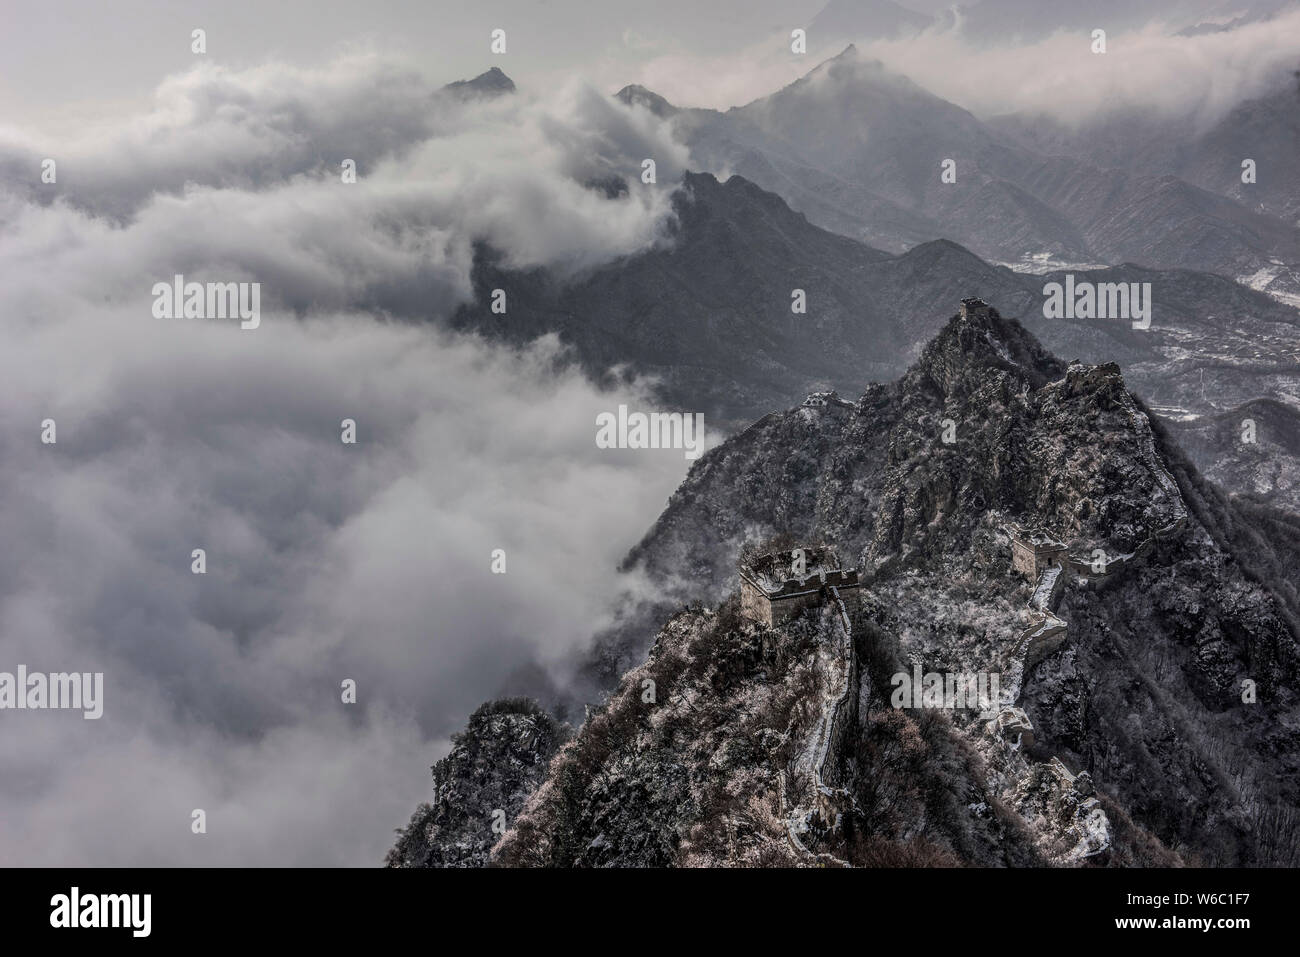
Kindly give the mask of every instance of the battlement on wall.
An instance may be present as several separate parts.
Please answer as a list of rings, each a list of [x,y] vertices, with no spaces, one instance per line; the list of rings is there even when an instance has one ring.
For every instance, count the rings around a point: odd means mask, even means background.
[[[789,591],[791,587],[820,576],[843,572],[839,558],[834,549],[825,545],[808,545],[756,556],[739,564],[741,577],[748,579],[766,594]]]
[[[835,390],[810,393],[801,404],[806,408],[830,408],[837,407],[850,409],[854,407],[854,403],[842,398]]]
[[[778,589],[765,592],[766,596],[773,601],[796,596],[809,591],[816,591],[824,587],[853,588],[859,585],[857,569],[837,570],[829,571],[822,570],[815,574],[800,578],[792,578],[782,582]]]

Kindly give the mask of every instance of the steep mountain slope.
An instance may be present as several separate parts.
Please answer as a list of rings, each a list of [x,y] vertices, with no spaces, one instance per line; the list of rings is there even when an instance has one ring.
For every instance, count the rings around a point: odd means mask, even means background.
[[[1166,426],[1193,461],[1211,463],[1203,469],[1206,476],[1221,487],[1283,506],[1300,516],[1300,476],[1295,467],[1300,460],[1300,411],[1277,400],[1260,399],[1249,402],[1224,412],[1169,421]]]
[[[1295,225],[1300,217],[1300,172],[1289,158],[1300,152],[1300,96],[1294,76],[1279,77],[1279,87],[1263,95],[1244,100],[1207,129],[1192,116],[1133,109],[1107,114],[1076,126],[1068,126],[1048,116],[1015,114],[992,118],[987,125],[997,133],[1041,154],[1074,157],[1095,165],[1137,172],[1161,169],[1187,183],[1232,199],[1246,207]],[[1248,157],[1257,161],[1257,178],[1255,183],[1242,183],[1242,161]]]
[[[1158,268],[1190,268],[1235,276],[1252,274],[1273,263],[1300,265],[1300,234],[1291,218],[1280,219],[1225,195],[1223,183],[1240,172],[1240,156],[1217,174],[1212,192],[1180,179],[1169,166],[1142,164],[1123,169],[1105,168],[1066,152],[1040,152],[1028,141],[996,132],[965,110],[935,96],[849,48],[788,87],[745,106],[726,111],[677,110],[672,119],[699,165],[714,172],[735,171],[778,193],[817,224],[889,250],[900,250],[927,239],[950,238],[990,259],[1018,262],[1028,255],[1048,254],[1062,261],[1104,263],[1134,262]],[[1284,162],[1279,135],[1270,131],[1266,137],[1234,143],[1237,152],[1269,157],[1272,166]],[[941,163],[955,161],[956,182],[941,181]]]
[[[687,555],[697,588],[713,600],[723,597],[742,541],[783,530],[803,539],[837,541],[876,575],[869,589],[885,609],[878,623],[898,635],[902,649],[946,670],[984,670],[1011,645],[1005,628],[1029,587],[1012,577],[997,530],[1010,519],[1053,530],[1081,554],[1129,555],[1152,547],[1149,557],[1087,586],[1068,585],[1058,614],[1070,624],[1066,650],[1026,677],[1024,702],[1042,743],[1093,777],[1137,822],[1191,858],[1208,863],[1284,863],[1296,855],[1293,782],[1300,741],[1294,732],[1297,605],[1277,578],[1284,565],[1260,542],[1246,549],[1227,532],[1239,518],[1150,427],[1146,414],[1125,390],[1116,366],[1063,366],[1044,356],[1018,325],[994,318],[986,323],[956,319],[896,387],[872,387],[856,405],[804,408],[769,417],[700,461],[633,559],[666,581],[678,581]],[[1258,704],[1242,704],[1242,680],[1258,684]],[[940,426],[945,418],[956,424],[956,442],[943,445]]]
[[[765,418],[702,457],[630,560],[661,585],[665,599],[722,602],[716,613],[697,606],[675,616],[614,694],[556,759],[492,855],[504,864],[1043,863],[1293,865],[1300,861],[1297,669],[1300,601],[1289,581],[1286,533],[1230,502],[1201,478],[1126,388],[1117,365],[1064,364],[1051,356],[1017,323],[978,309],[950,321],[899,383],[871,386],[856,403],[830,396]],[[764,539],[832,543],[863,571],[863,588],[845,610],[832,600],[774,629],[744,619],[732,593],[741,546]],[[1002,676],[997,714],[889,707],[890,675],[913,670]],[[1006,529],[1014,522],[1063,538],[1072,557],[1048,590],[1012,569]]]
[[[734,599],[715,613],[698,607],[681,612],[661,630],[647,662],[625,676],[618,690],[552,763],[550,774],[492,853],[493,863],[505,866],[838,866],[847,862],[882,866],[1035,865],[1046,863],[1028,826],[985,785],[986,762],[976,749],[935,713],[884,712],[852,675],[846,689],[844,666],[852,656],[840,610],[829,606],[774,630],[743,621]],[[815,809],[824,792],[854,801],[839,785],[854,781],[862,808],[833,827],[831,815]],[[859,689],[870,710],[859,734],[857,712]],[[860,762],[870,768],[859,778],[849,770]]]
[[[664,400],[704,413],[720,423],[738,424],[818,387],[845,387],[866,377],[891,378],[902,372],[916,344],[933,331],[910,326],[922,303],[952,300],[962,279],[984,278],[978,288],[1010,294],[1020,283],[1010,271],[988,266],[949,243],[899,259],[813,226],[779,199],[737,176],[722,184],[709,174],[687,174],[674,203],[678,221],[667,245],[607,266],[572,282],[538,271],[524,273],[502,270],[488,250],[481,251],[475,272],[476,303],[459,310],[453,325],[517,343],[554,331],[575,348],[581,361],[597,376],[622,363],[660,378]],[[508,316],[492,315],[488,304],[495,287],[508,291]],[[807,314],[792,312],[792,292],[798,288],[807,294]]]
[[[895,251],[927,240],[945,237],[973,247],[986,258],[1015,259],[1024,250],[1049,250],[1064,258],[1087,259],[1087,242],[1069,222],[1012,184],[997,181],[975,163],[1003,148],[974,116],[859,55],[853,46],[773,95],[724,113],[702,110],[680,111],[673,120],[697,162],[710,171],[733,170],[776,192],[818,224]],[[957,184],[940,183],[940,163],[949,157],[958,161]],[[828,208],[839,211],[830,222],[821,221]]]
[[[517,698],[486,703],[471,715],[465,731],[455,736],[451,752],[433,766],[433,799],[418,808],[385,859],[388,867],[480,867],[486,865],[490,849],[503,831],[506,820],[516,817],[528,795],[543,781],[547,763],[571,732],[534,704]]]
[[[1300,313],[1230,280],[1210,274],[1168,270],[1149,270],[1127,264],[1107,270],[1072,270],[1075,282],[1150,284],[1153,305],[1150,329],[1137,330],[1122,320],[1049,320],[1042,317],[1042,291],[1046,282],[1066,283],[1066,273],[1058,271],[1043,274],[1034,302],[1022,313],[1026,326],[1056,354],[1096,362],[1111,359],[1124,365],[1127,384],[1158,412],[1176,417],[1192,414],[1213,414],[1257,398],[1279,399],[1300,410],[1300,392]],[[1197,459],[1198,463],[1210,469],[1214,459]]]
[[[1106,114],[1078,126],[1067,126],[1050,116],[1017,114],[990,119],[988,126],[1007,140],[1038,153],[1123,172],[1130,177],[1161,171],[1166,177],[1158,188],[1169,196],[1153,195],[1148,201],[1149,215],[1161,215],[1161,204],[1174,208],[1179,202],[1176,192],[1189,186],[1226,198],[1230,205],[1209,204],[1218,211],[1213,219],[1182,218],[1182,227],[1168,234],[1168,244],[1198,242],[1188,231],[1189,226],[1213,248],[1222,237],[1215,237],[1215,230],[1256,230],[1261,220],[1239,216],[1244,209],[1272,220],[1271,235],[1284,244],[1287,237],[1276,229],[1300,227],[1300,165],[1290,159],[1300,153],[1300,94],[1293,76],[1285,75],[1271,92],[1239,103],[1207,129],[1196,115],[1176,115],[1133,109]],[[1291,302],[1300,302],[1300,270],[1293,259],[1281,254],[1255,260],[1229,257],[1218,271],[1236,275],[1252,286]],[[1242,182],[1242,163],[1249,159],[1255,163],[1254,182]],[[1150,261],[1168,261],[1173,252],[1164,250]]]

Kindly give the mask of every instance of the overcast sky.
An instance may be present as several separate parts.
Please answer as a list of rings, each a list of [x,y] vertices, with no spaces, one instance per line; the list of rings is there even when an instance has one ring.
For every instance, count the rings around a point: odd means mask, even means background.
[[[807,28],[826,7],[825,0],[610,0],[595,6],[588,0],[483,0],[474,4],[417,0],[191,0],[180,4],[171,0],[68,0],[39,4],[0,0],[0,123],[35,131],[67,133],[82,123],[147,109],[160,78],[195,65],[189,37],[196,26],[207,30],[208,60],[236,69],[273,61],[314,66],[356,49],[380,50],[392,60],[402,60],[437,84],[470,77],[497,65],[523,86],[543,88],[579,74],[609,93],[631,81],[651,84],[680,103],[725,108],[770,92],[807,71],[813,63],[790,55],[785,45],[793,27]],[[1010,36],[982,36],[976,46],[948,33],[918,46],[884,44],[870,54],[957,102],[973,86],[973,109],[988,105],[979,95],[985,79],[956,66],[979,51],[985,63]],[[1135,6],[1124,0],[1096,0],[1108,11],[1099,25],[1120,28],[1120,11],[1140,10],[1153,17],[1176,10],[1193,23],[1201,16],[1221,20],[1284,0],[1156,0]],[[982,71],[1012,75],[998,96],[1008,96],[1015,84],[1033,86],[1060,61],[1060,51],[1048,44],[1031,69]],[[1047,9],[1059,6],[1061,21],[1078,16],[1076,0],[1037,0],[1027,5],[1049,24],[1055,21]],[[809,38],[810,56],[834,54],[846,39],[814,33]],[[955,6],[938,0],[909,0],[901,6],[932,15]],[[1025,0],[982,0],[1012,22]],[[834,0],[833,23],[853,23],[855,0]],[[507,30],[508,52],[500,57],[489,52],[490,32],[498,27]],[[1184,76],[1213,65],[1193,57]],[[1139,83],[1144,71],[1139,57],[1127,69]],[[862,0],[868,6],[889,0]]]
[[[480,0],[474,3],[415,0],[202,0],[180,3],[169,0],[75,0],[38,4],[3,0],[0,35],[0,122],[54,124],[64,114],[102,110],[105,103],[138,106],[149,98],[160,77],[193,65],[189,33],[198,26],[207,31],[209,56],[231,66],[255,65],[271,57],[298,63],[320,63],[341,50],[369,44],[408,58],[435,80],[446,82],[499,66],[516,79],[530,83],[579,69],[598,74],[621,87],[612,58],[631,63],[665,51],[728,52],[806,23],[821,7],[821,0],[725,0],[709,4],[691,0],[622,1],[593,4],[588,0]],[[507,30],[508,53],[494,57],[489,50],[490,32],[497,27]]]

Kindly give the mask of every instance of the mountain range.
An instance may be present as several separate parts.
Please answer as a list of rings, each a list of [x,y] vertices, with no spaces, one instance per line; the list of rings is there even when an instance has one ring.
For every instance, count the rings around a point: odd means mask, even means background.
[[[1022,145],[1026,128],[1046,139],[1052,127],[1005,119],[991,126],[849,49],[782,91],[728,112],[679,109],[644,87],[624,87],[616,98],[671,122],[701,168],[731,171],[730,177],[688,172],[673,196],[675,218],[664,243],[575,277],[507,269],[491,248],[478,247],[473,275],[476,299],[456,312],[452,326],[518,344],[555,332],[593,377],[608,379],[613,369],[653,376],[659,401],[685,411],[703,411],[712,428],[732,431],[815,390],[856,391],[864,381],[894,379],[915,359],[948,304],[965,295],[981,296],[1019,318],[1056,354],[1089,362],[1119,361],[1130,385],[1159,414],[1201,436],[1188,445],[1202,471],[1235,483],[1227,488],[1300,510],[1299,463],[1286,436],[1300,432],[1300,300],[1290,264],[1300,262],[1300,237],[1285,198],[1297,192],[1270,171],[1256,211],[1247,208],[1237,173],[1241,136],[1282,157],[1300,147],[1291,89],[1238,106],[1215,130],[1195,138],[1196,149],[1159,149],[1153,144],[1187,142],[1191,133],[1145,134],[1124,170],[1112,160],[1123,153],[1115,136],[1075,137],[1095,144],[1089,153],[1066,143]],[[1152,328],[1136,331],[1120,320],[1043,319],[1045,288],[1070,276],[1083,283],[1151,283]],[[1249,403],[1271,402],[1252,444],[1233,439],[1229,429],[1203,430],[1203,417],[1246,422]],[[1232,172],[1218,194],[1155,168],[1184,156],[1177,170],[1206,183],[1215,167]],[[514,89],[510,79],[495,68],[462,85],[487,96]],[[626,181],[587,184],[611,202],[627,201]],[[495,288],[509,292],[509,320],[491,313],[488,303]],[[940,182],[939,156],[957,156],[957,184]],[[794,290],[803,290],[807,312],[791,312]]]
[[[495,340],[523,344],[549,332],[559,335],[593,377],[609,377],[612,367],[655,377],[659,401],[682,410],[704,412],[712,427],[732,431],[815,390],[858,391],[863,382],[900,376],[939,327],[944,308],[965,295],[981,296],[1019,317],[1057,354],[1092,362],[1119,361],[1132,387],[1158,410],[1181,422],[1194,423],[1202,415],[1231,415],[1244,404],[1263,398],[1275,400],[1271,417],[1258,428],[1258,448],[1247,449],[1219,432],[1191,446],[1200,466],[1213,474],[1243,476],[1261,449],[1281,466],[1252,475],[1240,490],[1300,508],[1297,464],[1287,440],[1300,423],[1300,311],[1218,275],[1186,270],[1152,270],[1131,265],[1073,271],[1079,282],[1151,283],[1154,307],[1151,329],[1140,332],[1123,321],[1043,318],[1044,286],[1065,281],[1065,273],[1028,274],[989,263],[955,242],[935,239],[894,255],[820,228],[739,174],[721,183],[712,174],[688,173],[674,197],[675,222],[665,244],[574,278],[504,268],[491,249],[479,248],[473,275],[476,299],[455,314],[452,325]],[[491,292],[508,291],[508,318],[490,312]],[[792,312],[792,291],[806,293],[807,313]]]
[[[1186,268],[1253,280],[1259,288],[1291,297],[1300,292],[1300,235],[1291,206],[1295,172],[1269,160],[1264,189],[1241,183],[1242,156],[1285,157],[1299,144],[1293,88],[1242,104],[1212,129],[1193,138],[1181,130],[1171,137],[1158,134],[1173,121],[1138,135],[1124,165],[1114,162],[1132,128],[1144,125],[1146,116],[1107,121],[1104,130],[1087,129],[1067,138],[1060,123],[1036,117],[1007,117],[988,124],[849,47],[796,82],[768,96],[728,111],[677,108],[644,88],[628,87],[616,94],[625,102],[645,105],[670,120],[700,169],[723,175],[735,172],[778,194],[816,225],[895,252],[938,237],[958,242],[988,260],[1028,266],[1036,262],[1109,264],[1132,263],[1155,268]],[[951,182],[943,179],[945,164],[950,164]],[[1073,148],[1083,141],[1103,145]]]

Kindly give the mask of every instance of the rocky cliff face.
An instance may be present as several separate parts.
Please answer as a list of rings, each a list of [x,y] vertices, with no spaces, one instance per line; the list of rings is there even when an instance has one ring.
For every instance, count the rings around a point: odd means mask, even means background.
[[[465,731],[455,737],[451,752],[433,767],[433,799],[419,807],[385,859],[388,867],[481,867],[487,863],[490,849],[544,777],[547,763],[570,730],[528,701],[508,699],[482,705],[471,717]]]
[[[679,614],[660,632],[644,664],[646,629],[628,626],[598,647],[592,672],[598,683],[630,668],[605,708],[558,757],[494,854],[501,864],[697,863],[1296,864],[1300,859],[1297,819],[1297,605],[1286,521],[1239,508],[1205,482],[1126,388],[1118,366],[1059,362],[1017,323],[991,310],[953,318],[898,383],[871,386],[855,403],[834,397],[768,416],[702,457],[629,561],[659,583],[665,602],[699,600],[721,608]],[[735,612],[735,562],[745,543],[771,539],[832,543],[864,576],[846,657],[838,652],[829,604],[773,631],[742,621]],[[899,672],[1000,676],[999,698],[986,708],[892,708],[890,677]],[[1029,581],[1011,568],[1008,528],[1014,523],[1043,530],[1067,544],[1059,582]],[[826,728],[831,703],[837,730],[818,763],[805,757]],[[835,797],[819,804],[799,782],[816,771]]]
[[[1017,519],[1052,528],[1060,535],[1122,555],[1133,549],[1151,529],[1171,522],[1181,505],[1169,479],[1151,466],[1151,439],[1147,418],[1126,390],[1117,366],[1067,366],[1049,355],[1015,321],[994,317],[954,321],[930,344],[914,367],[894,385],[872,385],[858,401],[772,414],[701,459],[674,496],[658,523],[629,559],[667,582],[679,577],[707,584],[711,598],[720,598],[740,546],[748,538],[782,532],[829,539],[870,566],[947,567],[956,557],[1003,580],[1001,562],[1006,547],[996,540],[998,523]]]
[[[771,416],[701,460],[633,559],[669,581],[687,572],[719,595],[728,588],[728,567],[745,539],[780,532],[841,543],[874,575],[867,592],[882,605],[878,625],[897,638],[904,655],[936,671],[1018,671],[1014,637],[1029,586],[1012,575],[1001,527],[1012,520],[1048,529],[1071,544],[1071,553],[1119,562],[1108,576],[1068,583],[1059,612],[1070,628],[1064,647],[1024,676],[1024,700],[1041,746],[1060,753],[1075,770],[1084,769],[1137,820],[1197,861],[1231,864],[1288,861],[1296,853],[1293,821],[1282,838],[1260,834],[1262,818],[1289,818],[1298,741],[1294,733],[1295,607],[1274,549],[1261,541],[1242,548],[1239,525],[1248,524],[1152,428],[1114,365],[1063,365],[1045,354],[1016,323],[993,317],[953,320],[899,384],[871,388],[854,407],[802,408]],[[1242,703],[1247,680],[1259,691],[1254,704]]]
[[[880,705],[858,680],[839,607],[831,602],[774,630],[743,620],[734,597],[715,612],[698,607],[681,612],[661,630],[645,664],[627,674],[608,702],[554,760],[549,776],[493,851],[493,863],[506,866],[787,866],[1006,864],[1046,864],[1022,818],[988,787],[984,759],[944,719],[873,708],[858,723],[858,698]]]

